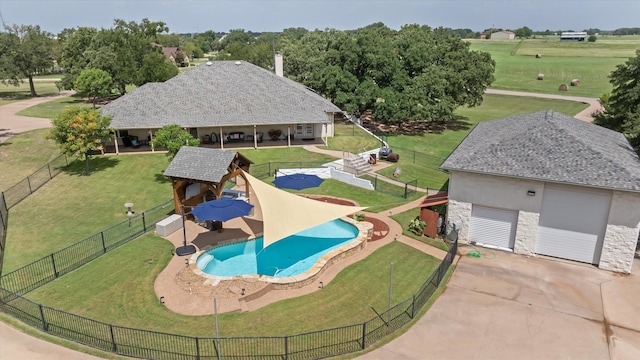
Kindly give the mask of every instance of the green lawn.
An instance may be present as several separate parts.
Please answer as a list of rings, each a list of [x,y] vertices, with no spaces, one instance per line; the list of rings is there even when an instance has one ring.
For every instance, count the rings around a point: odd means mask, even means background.
[[[0,83],[0,106],[13,102],[31,98],[29,83],[28,82],[24,82],[16,86]],[[55,81],[42,81],[34,82],[35,89],[38,96],[54,95],[59,93],[59,91],[55,84]]]
[[[60,154],[59,150],[54,141],[45,139],[45,135],[50,131],[47,128],[28,132],[15,136],[0,144],[0,191],[3,191],[14,185],[56,157]]]
[[[579,96],[598,97],[604,93],[612,90],[608,77],[617,65],[624,63],[628,58],[635,56],[635,50],[640,47],[640,40],[632,37],[611,37],[601,38],[594,43],[584,42],[560,42],[557,37],[543,39],[530,39],[522,41],[501,41],[469,40],[472,50],[488,51],[496,62],[495,82],[490,87],[501,89]],[[572,79],[580,79],[580,86],[574,87],[569,87],[569,91],[563,92],[558,90],[559,85],[563,83],[568,85]],[[544,80],[540,81],[536,78],[539,73],[544,74]],[[540,54],[542,58],[536,58],[535,54]]]
[[[66,107],[71,106],[77,106],[91,108],[92,104],[88,103],[82,99],[75,97],[66,97],[36,105],[23,110],[17,113],[18,115],[53,119],[59,114],[63,112]]]
[[[221,336],[277,336],[311,331],[364,322],[376,316],[372,308],[382,313],[388,305],[389,266],[393,261],[393,293],[392,300],[394,304],[410,298],[441,261],[398,242],[393,242],[379,249],[365,259],[348,267],[321,290],[308,295],[278,302],[249,313],[220,314],[219,319]],[[160,304],[153,290],[153,281],[169,260],[173,245],[161,238],[149,234],[123,246],[64,276],[30,293],[29,299],[60,309],[108,323],[151,330],[194,336],[214,336],[213,316],[184,316],[173,313]]]
[[[347,151],[355,154],[363,152],[365,150],[369,150],[380,147],[380,143],[374,138],[366,133],[365,131],[351,123],[349,124],[336,124],[334,127],[334,137],[328,139],[328,144],[327,149],[341,151]]]
[[[165,154],[147,154],[100,157],[91,160],[92,173],[88,176],[83,175],[84,169],[84,161],[77,161],[36,192],[11,209],[3,270],[5,274],[16,268],[29,263],[126,219],[126,210],[123,203],[134,202],[134,211],[139,212],[153,207],[171,199],[172,195],[170,180],[162,174],[169,162]]]

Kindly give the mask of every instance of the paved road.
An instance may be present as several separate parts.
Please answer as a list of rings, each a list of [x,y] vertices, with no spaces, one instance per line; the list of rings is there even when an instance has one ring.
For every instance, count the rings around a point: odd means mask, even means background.
[[[74,93],[71,91],[63,91],[58,94],[50,96],[44,96],[16,102],[0,106],[0,144],[15,135],[27,131],[43,128],[51,127],[51,119],[31,117],[15,115],[19,112],[29,107],[61,98],[70,96]]]
[[[584,103],[589,105],[589,107],[574,116],[575,118],[583,121],[592,122],[593,120],[592,114],[596,111],[602,109],[602,108],[597,98],[584,97],[568,96],[556,94],[546,94],[515,91],[492,89],[488,89],[484,92],[488,94],[506,95],[513,96],[532,97],[573,101]]]

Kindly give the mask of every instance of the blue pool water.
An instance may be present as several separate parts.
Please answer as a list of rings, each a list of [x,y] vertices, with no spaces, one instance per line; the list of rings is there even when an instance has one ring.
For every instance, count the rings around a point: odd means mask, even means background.
[[[303,231],[276,242],[264,249],[262,237],[242,242],[216,247],[200,255],[196,262],[198,268],[208,274],[216,276],[236,276],[254,274],[281,277],[294,276],[303,273],[313,266],[321,256],[338,247],[354,239],[358,233],[358,229],[349,223],[339,220],[334,220]]]

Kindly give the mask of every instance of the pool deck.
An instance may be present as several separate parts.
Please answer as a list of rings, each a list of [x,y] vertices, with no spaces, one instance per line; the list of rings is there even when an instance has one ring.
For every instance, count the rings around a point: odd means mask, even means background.
[[[389,232],[382,239],[368,242],[364,249],[329,266],[310,284],[296,289],[278,290],[269,289],[266,283],[259,281],[239,281],[235,280],[212,283],[194,273],[189,267],[190,256],[173,256],[166,268],[160,273],[154,284],[154,289],[158,298],[163,297],[164,305],[170,310],[180,314],[193,316],[210,315],[214,313],[213,299],[216,295],[217,309],[218,313],[252,311],[275,302],[308,294],[320,290],[332,280],[344,268],[365,258],[379,248],[391,242],[395,239],[440,259],[445,256],[445,252],[414,239],[402,235],[402,227],[387,215],[365,212],[366,216],[384,221],[389,227]],[[253,216],[233,219],[224,223],[224,228],[222,232],[208,230],[191,221],[186,222],[187,243],[195,245],[199,251],[221,243],[254,237],[262,233],[261,210],[256,206]],[[165,237],[177,247],[183,244],[183,231],[181,229]],[[422,198],[392,210],[394,214],[416,206]],[[242,295],[241,289],[246,289],[245,295]]]

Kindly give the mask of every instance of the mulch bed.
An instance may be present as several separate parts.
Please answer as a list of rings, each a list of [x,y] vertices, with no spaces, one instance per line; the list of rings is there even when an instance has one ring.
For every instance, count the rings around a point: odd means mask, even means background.
[[[373,237],[368,241],[373,241],[381,239],[389,233],[389,226],[384,222],[378,219],[370,217],[365,216],[364,220],[373,224]],[[335,204],[353,206],[358,206],[357,202],[345,199],[339,198],[330,197],[322,196],[315,196],[305,195],[308,197],[315,200],[320,201],[327,202]]]

